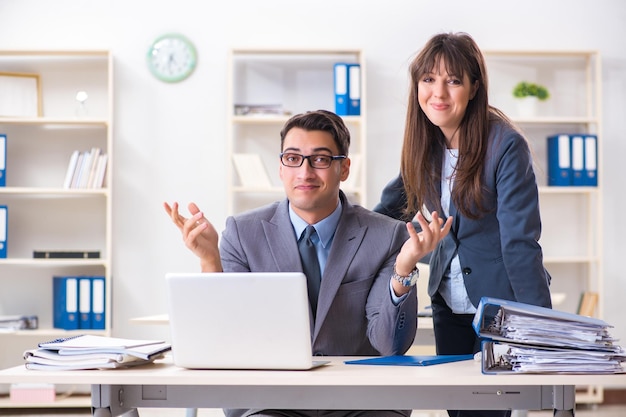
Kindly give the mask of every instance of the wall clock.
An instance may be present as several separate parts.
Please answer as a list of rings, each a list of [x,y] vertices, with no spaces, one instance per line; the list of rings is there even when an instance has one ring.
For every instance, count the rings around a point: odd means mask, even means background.
[[[182,81],[189,77],[193,72],[197,63],[197,55],[195,47],[191,41],[181,34],[170,33],[158,37],[152,44],[149,49],[147,56],[147,64],[152,74],[158,79],[165,82],[173,83]]]

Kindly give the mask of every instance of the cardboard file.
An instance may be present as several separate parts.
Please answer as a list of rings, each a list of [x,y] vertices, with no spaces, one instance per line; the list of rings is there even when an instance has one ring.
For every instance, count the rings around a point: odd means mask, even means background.
[[[233,162],[241,184],[241,186],[246,187],[264,189],[268,189],[272,187],[271,181],[259,154],[245,153],[237,153],[233,155]]]

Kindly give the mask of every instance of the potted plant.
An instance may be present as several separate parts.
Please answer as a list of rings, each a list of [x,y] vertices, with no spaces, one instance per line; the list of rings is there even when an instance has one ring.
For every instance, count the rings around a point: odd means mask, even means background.
[[[548,99],[550,95],[546,87],[538,84],[524,81],[521,81],[513,88],[513,96],[518,99],[518,109],[520,117],[533,117],[535,114],[536,105],[537,101],[544,101]]]
[[[546,87],[538,84],[523,81],[518,83],[515,87],[513,91],[513,96],[517,98],[532,97],[536,97],[538,100],[543,101],[547,100],[549,97],[549,93]]]

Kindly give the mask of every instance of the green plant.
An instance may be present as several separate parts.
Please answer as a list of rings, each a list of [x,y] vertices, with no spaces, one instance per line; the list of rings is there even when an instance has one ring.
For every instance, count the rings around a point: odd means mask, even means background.
[[[513,91],[513,96],[517,98],[521,98],[529,96],[534,96],[543,101],[549,99],[549,93],[546,87],[536,84],[523,81],[518,83],[515,87]]]

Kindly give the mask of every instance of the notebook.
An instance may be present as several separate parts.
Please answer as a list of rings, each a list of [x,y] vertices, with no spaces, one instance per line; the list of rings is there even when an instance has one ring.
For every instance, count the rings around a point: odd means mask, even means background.
[[[301,273],[245,273],[166,273],[172,352],[175,365],[186,368],[199,369],[255,369],[306,370],[329,362],[313,361],[312,356],[308,300],[305,275]]]

